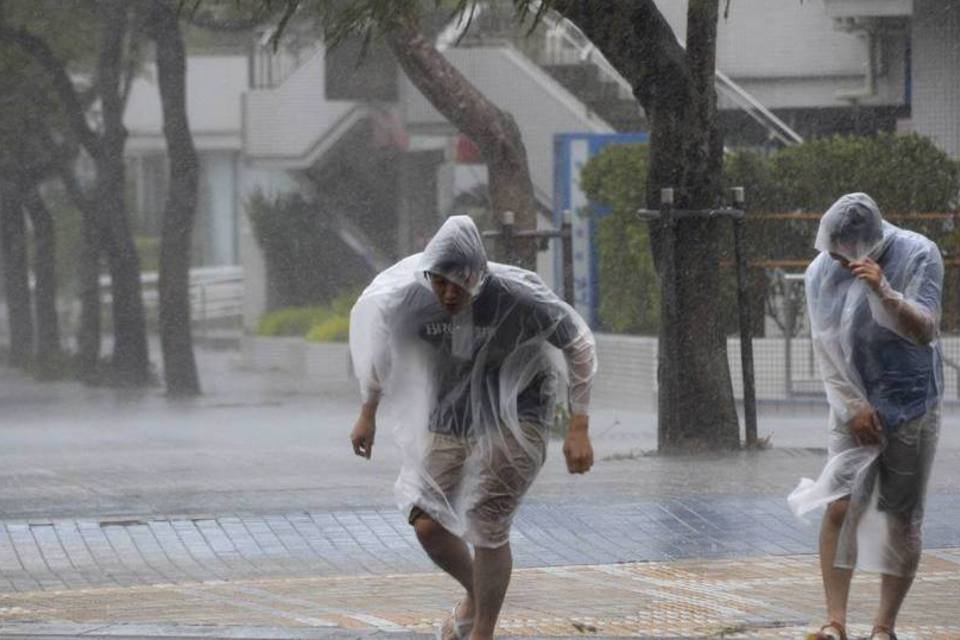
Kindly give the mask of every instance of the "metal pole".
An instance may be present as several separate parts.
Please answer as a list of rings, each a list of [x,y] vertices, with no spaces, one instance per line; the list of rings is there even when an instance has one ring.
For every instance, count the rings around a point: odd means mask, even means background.
[[[740,335],[741,363],[744,397],[745,438],[748,448],[757,444],[757,422],[754,361],[752,345],[752,327],[749,308],[748,285],[748,268],[744,238],[745,217],[734,217],[734,238],[736,265]],[[744,188],[737,187],[732,189],[735,208],[744,210]]]
[[[678,358],[676,270],[675,257],[675,218],[672,211],[674,202],[674,189],[664,187],[661,191],[661,291],[664,312],[662,317],[666,325],[662,331],[661,351],[658,358],[658,365],[660,385],[658,405],[658,449],[670,448],[668,437],[672,430],[669,428],[671,417],[677,410],[676,398],[679,391]]]
[[[514,234],[515,216],[513,211],[504,211],[502,215],[502,252],[503,254],[502,259],[505,264],[514,264],[515,260],[515,241]]]
[[[561,230],[562,268],[563,292],[565,301],[571,306],[575,306],[575,294],[573,264],[573,247],[572,214],[571,210],[565,210],[563,214]]]

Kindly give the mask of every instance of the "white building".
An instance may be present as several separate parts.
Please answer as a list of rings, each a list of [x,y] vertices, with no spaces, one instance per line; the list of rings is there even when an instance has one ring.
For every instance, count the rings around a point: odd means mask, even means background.
[[[188,66],[189,116],[204,169],[197,246],[198,260],[208,264],[241,263],[247,278],[246,325],[251,327],[265,308],[264,266],[244,211],[244,201],[258,189],[270,194],[296,190],[318,200],[336,221],[337,233],[371,268],[415,249],[467,191],[486,181],[482,165],[458,162],[459,136],[387,59],[375,57],[359,70],[347,49],[328,58],[323,46],[301,42],[274,55],[266,44],[250,56],[191,57]],[[761,145],[789,130],[805,135],[912,129],[929,136],[954,157],[960,157],[960,2],[943,0],[736,0],[719,26],[718,70],[732,81],[720,87],[723,122],[731,140]],[[546,212],[553,206],[553,146],[556,133],[613,131],[643,127],[643,120],[624,85],[574,32],[549,23],[524,39],[489,11],[458,44],[453,28],[440,36],[449,60],[492,100],[515,117],[525,138],[536,195]],[[162,205],[162,123],[155,83],[149,74],[137,81],[127,112],[128,152],[136,179],[137,211],[147,229]],[[659,4],[682,41],[688,0],[660,0]]]

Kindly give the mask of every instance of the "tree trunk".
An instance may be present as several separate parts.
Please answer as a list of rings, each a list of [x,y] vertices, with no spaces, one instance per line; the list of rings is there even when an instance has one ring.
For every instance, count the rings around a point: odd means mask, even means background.
[[[72,200],[81,213],[81,244],[77,276],[80,317],[77,333],[77,352],[75,358],[76,372],[79,380],[94,381],[97,377],[101,345],[101,307],[99,277],[100,273],[100,234],[97,228],[96,212],[93,203],[82,191],[70,166],[62,166],[61,171],[61,178]]]
[[[2,252],[4,281],[10,334],[10,365],[25,368],[32,364],[34,332],[30,293],[26,225],[21,196],[17,188],[12,185],[1,185],[0,190],[0,248]]]
[[[59,322],[56,303],[56,255],[54,225],[53,220],[36,185],[25,192],[25,207],[30,217],[33,229],[34,245],[34,270],[35,282],[34,299],[37,330],[36,358],[39,376],[48,377],[56,374],[60,363],[61,349]]]
[[[571,0],[558,3],[556,8],[579,27],[631,84],[651,123],[650,154],[647,184],[648,207],[659,208],[660,188],[674,187],[677,209],[706,209],[715,207],[719,198],[722,161],[722,140],[717,126],[714,81],[718,0],[690,0],[687,18],[688,48],[685,52],[652,0],[628,0],[616,3],[588,3]],[[671,326],[664,316],[661,324],[659,382],[659,450],[664,451],[735,448],[739,446],[739,429],[727,356],[726,337],[719,322],[704,322],[705,318],[720,318],[720,225],[727,223],[719,220],[685,220],[677,223],[674,254],[677,322]],[[662,234],[657,228],[652,235],[658,253]]]
[[[114,0],[103,5],[106,13],[105,36],[98,65],[98,77],[102,108],[103,132],[95,160],[97,171],[97,202],[100,214],[98,224],[111,278],[114,343],[112,362],[115,383],[133,386],[145,385],[149,379],[149,364],[145,318],[140,277],[140,262],[130,227],[125,204],[125,167],[123,154],[127,133],[123,124],[124,98],[121,93],[124,84],[123,61],[124,40],[129,30],[128,7],[123,0]]]
[[[111,361],[114,382],[124,385],[139,386],[146,384],[149,378],[149,367],[145,319],[140,278],[140,263],[127,218],[124,201],[125,175],[121,145],[118,156],[116,151],[104,151],[111,157],[102,159],[97,165],[97,189],[101,220],[97,226],[100,244],[104,250],[111,279],[112,311],[114,343]]]
[[[502,220],[504,211],[513,211],[518,229],[535,229],[537,225],[537,208],[525,149],[520,131],[511,115],[501,110],[476,89],[435,47],[416,25],[393,24],[387,34],[387,42],[409,79],[441,114],[463,134],[471,139],[480,149],[488,169],[488,186],[492,211],[496,219]],[[527,268],[534,268],[536,260],[536,247],[534,243],[525,243],[514,253],[518,263]]]
[[[125,51],[129,40],[131,51],[136,49],[136,33],[131,28],[130,11],[138,11],[141,5],[123,0],[103,0],[95,4],[103,14],[102,39],[94,84],[100,97],[102,133],[98,134],[90,127],[85,106],[63,62],[53,51],[47,42],[22,28],[13,30],[0,23],[0,37],[14,43],[37,60],[50,76],[74,136],[93,158],[96,169],[95,203],[91,210],[94,224],[86,226],[91,235],[85,240],[89,251],[94,246],[107,257],[113,297],[114,350],[112,359],[114,380],[118,384],[140,386],[149,381],[149,366],[145,319],[140,280],[140,263],[126,213],[124,151],[126,132],[123,123],[123,114],[135,60],[131,54],[125,64]],[[86,261],[87,271],[92,271],[94,261],[90,252]],[[92,336],[85,336],[88,346],[92,346]],[[93,327],[92,312],[88,326]],[[85,287],[90,287],[93,281],[87,281]],[[85,358],[94,354],[87,351]]]
[[[199,165],[187,117],[185,87],[185,59],[184,46],[176,13],[167,3],[155,0],[150,22],[151,34],[156,43],[158,79],[164,117],[164,129],[170,166],[170,181],[162,228],[159,282],[159,306],[160,333],[164,365],[164,377],[169,395],[176,396],[196,396],[201,392],[192,343],[189,285],[191,242],[197,199]]]

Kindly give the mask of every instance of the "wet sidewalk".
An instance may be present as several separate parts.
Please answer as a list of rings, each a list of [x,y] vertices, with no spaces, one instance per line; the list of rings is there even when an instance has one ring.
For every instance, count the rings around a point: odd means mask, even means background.
[[[451,579],[436,573],[287,578],[41,591],[0,595],[0,637],[35,636],[118,637],[295,638],[358,637],[383,634],[395,637],[429,635],[457,597]],[[816,557],[808,555],[764,556],[696,560],[516,569],[501,619],[500,633],[506,637],[789,638],[798,639],[822,616]],[[898,626],[899,637],[944,640],[960,638],[956,607],[960,584],[960,549],[928,551]],[[880,585],[874,576],[855,578],[850,613],[851,637],[865,634]]]
[[[359,461],[347,449],[346,435],[356,409],[354,399],[323,390],[305,390],[279,373],[266,375],[236,370],[230,354],[208,354],[204,361],[207,395],[191,403],[168,403],[156,389],[129,395],[64,383],[40,387],[8,370],[0,375],[0,638],[426,638],[458,596],[452,580],[434,570],[390,498],[399,457],[388,436],[379,439],[373,462]],[[648,456],[655,432],[652,417],[599,409],[592,422],[598,464],[585,478],[566,474],[557,442],[552,443],[546,466],[517,517],[512,541],[517,566],[499,629],[504,637],[797,638],[823,622],[815,524],[803,525],[787,511],[785,496],[801,476],[817,473],[824,460],[821,416],[780,416],[761,419],[761,433],[775,433],[770,451],[677,457]],[[946,425],[934,469],[924,531],[925,556],[897,630],[901,638],[960,640],[960,445]],[[875,576],[861,575],[854,581],[850,637],[865,633],[880,586]]]

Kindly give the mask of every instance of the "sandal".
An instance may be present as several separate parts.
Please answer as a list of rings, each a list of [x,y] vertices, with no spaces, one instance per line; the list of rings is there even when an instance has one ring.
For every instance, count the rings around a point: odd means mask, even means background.
[[[474,624],[474,618],[457,619],[457,611],[462,603],[462,601],[456,604],[452,609],[449,616],[442,621],[436,632],[435,636],[436,640],[464,640],[469,637],[471,631]],[[453,634],[449,636],[444,634],[448,629],[449,622],[449,630]]]
[[[808,635],[806,640],[847,640],[847,637],[845,629],[843,625],[832,621],[827,624],[822,626],[818,632]],[[827,633],[828,629],[836,633]]]
[[[875,625],[870,636],[870,640],[898,640],[896,635],[891,628],[884,625]]]

